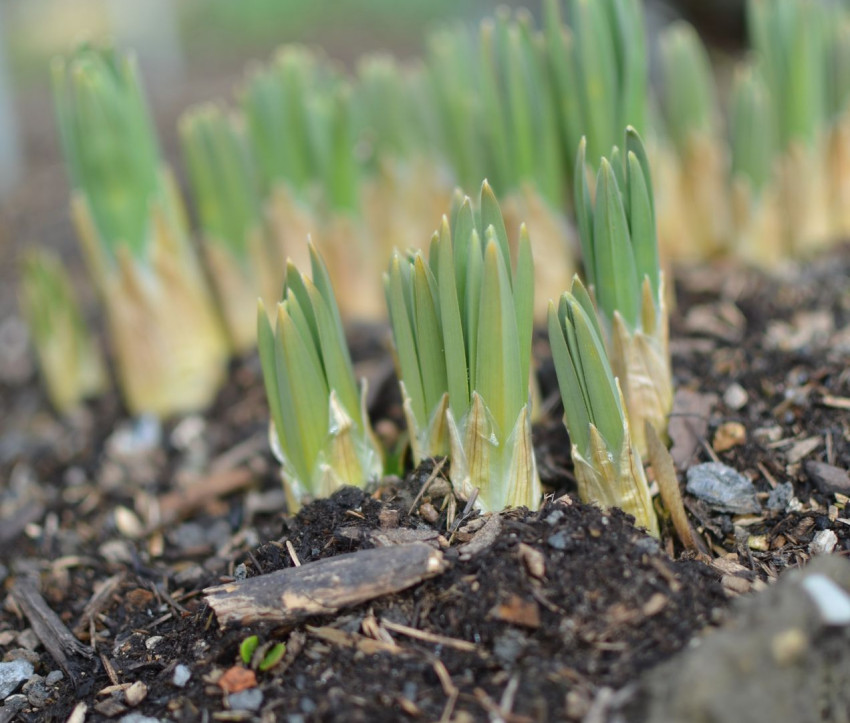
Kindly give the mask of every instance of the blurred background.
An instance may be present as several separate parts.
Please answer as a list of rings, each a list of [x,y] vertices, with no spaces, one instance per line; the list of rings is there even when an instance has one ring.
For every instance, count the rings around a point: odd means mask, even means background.
[[[153,114],[165,154],[182,175],[177,148],[177,117],[188,107],[202,100],[231,99],[251,62],[265,61],[277,45],[292,41],[319,45],[330,55],[348,64],[364,53],[380,51],[411,59],[420,55],[427,32],[452,22],[476,23],[498,5],[524,6],[539,17],[542,1],[439,0],[0,0],[0,349],[14,347],[19,332],[15,299],[16,257],[22,248],[35,243],[57,249],[74,274],[83,272],[68,213],[68,188],[57,142],[49,84],[49,67],[52,56],[64,53],[83,40],[111,38],[119,48],[134,48],[139,58]],[[714,47],[734,50],[743,36],[743,0],[648,0],[647,21],[651,34],[679,15],[693,21]],[[0,376],[9,373],[10,366],[0,357]]]

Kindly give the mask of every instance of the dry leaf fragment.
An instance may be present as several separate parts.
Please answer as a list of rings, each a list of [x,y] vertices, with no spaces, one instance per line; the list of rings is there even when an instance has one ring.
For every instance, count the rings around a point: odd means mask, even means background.
[[[253,670],[248,669],[240,665],[236,665],[224,672],[217,682],[218,686],[227,694],[237,693],[244,690],[255,687],[257,684],[256,676]]]
[[[526,600],[513,593],[505,603],[496,605],[490,612],[489,616],[498,620],[512,624],[532,628],[537,628],[540,624],[540,612],[538,604],[532,600]]]

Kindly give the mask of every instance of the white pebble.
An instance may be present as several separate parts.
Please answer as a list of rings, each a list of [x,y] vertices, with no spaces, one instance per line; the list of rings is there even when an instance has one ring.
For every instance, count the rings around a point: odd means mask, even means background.
[[[818,608],[824,623],[828,625],[842,626],[850,624],[850,595],[842,588],[832,580],[823,574],[816,573],[808,576],[801,582],[803,587]]]
[[[185,664],[179,664],[174,668],[172,683],[177,687],[184,687],[188,682],[191,677],[191,671]]]

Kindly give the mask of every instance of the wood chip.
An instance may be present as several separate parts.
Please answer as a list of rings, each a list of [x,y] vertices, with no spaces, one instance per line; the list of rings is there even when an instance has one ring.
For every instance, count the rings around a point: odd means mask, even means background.
[[[468,542],[460,546],[458,550],[461,560],[468,560],[489,548],[495,541],[498,537],[502,527],[500,514],[491,514],[482,528],[476,532],[473,538]]]
[[[846,410],[850,410],[850,398],[844,397],[838,397],[830,395],[825,395],[818,401],[821,405],[832,408]]]
[[[543,579],[545,575],[545,558],[542,552],[531,546],[521,542],[518,547],[518,554],[519,558],[524,565],[530,576],[539,580]]]
[[[540,610],[536,601],[526,600],[515,594],[511,594],[505,603],[498,604],[489,611],[488,616],[495,619],[515,625],[536,629],[540,626]]]
[[[296,622],[312,615],[331,614],[344,607],[355,605],[381,596],[398,592],[443,572],[447,565],[441,552],[423,542],[364,550],[341,555],[204,590],[205,600],[214,611],[220,625],[245,624],[264,621],[285,624]]]
[[[794,443],[786,453],[786,459],[789,464],[795,464],[819,448],[823,444],[823,439],[819,436],[813,436]]]
[[[56,662],[76,685],[80,667],[74,658],[78,656],[88,659],[93,656],[92,652],[86,647],[71,633],[58,616],[48,605],[30,578],[20,577],[13,584],[10,591],[11,597],[28,620],[36,635]]]

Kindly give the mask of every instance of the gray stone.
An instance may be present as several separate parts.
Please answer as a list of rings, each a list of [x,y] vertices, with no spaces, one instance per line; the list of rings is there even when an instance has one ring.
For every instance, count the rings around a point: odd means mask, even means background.
[[[690,494],[704,501],[718,511],[740,514],[757,513],[761,509],[756,496],[756,491],[751,481],[734,469],[722,463],[711,462],[693,466],[688,469],[686,491]]]
[[[28,705],[28,700],[26,695],[20,694],[15,694],[4,698],[2,711],[7,712],[18,712]]]
[[[618,711],[622,719],[661,723],[672,721],[692,721],[696,723],[791,721],[798,723],[818,723],[825,720],[847,722],[850,705],[850,562],[834,555],[817,557],[803,569],[786,572],[776,584],[757,594],[738,598],[725,625],[648,673],[640,683],[638,692]]]
[[[191,677],[191,671],[185,664],[179,664],[174,668],[172,682],[177,687],[183,687],[187,684]]]
[[[833,494],[838,493],[846,496],[850,495],[850,475],[847,471],[835,466],[826,463],[815,461],[807,461],[804,466],[806,472],[810,479],[823,494]]]
[[[18,687],[32,676],[34,671],[33,665],[27,660],[20,659],[12,661],[0,663],[0,698],[5,698],[14,692]]]
[[[547,544],[554,549],[559,550],[566,550],[570,545],[571,539],[567,532],[563,531],[558,532],[549,536],[547,540]]]
[[[160,718],[148,716],[138,713],[131,713],[121,717],[118,723],[162,723]]]
[[[50,700],[51,694],[42,677],[38,675],[33,675],[23,686],[22,691],[27,697],[29,704],[35,708],[44,708]]]
[[[768,510],[781,512],[786,510],[794,495],[793,485],[789,482],[785,482],[778,485],[770,492],[765,504]]]
[[[60,670],[56,670],[49,672],[45,679],[46,685],[51,686],[55,685],[64,679],[64,673]]]
[[[231,709],[236,710],[240,710],[257,711],[263,703],[263,692],[258,688],[250,688],[228,696],[228,702]]]

